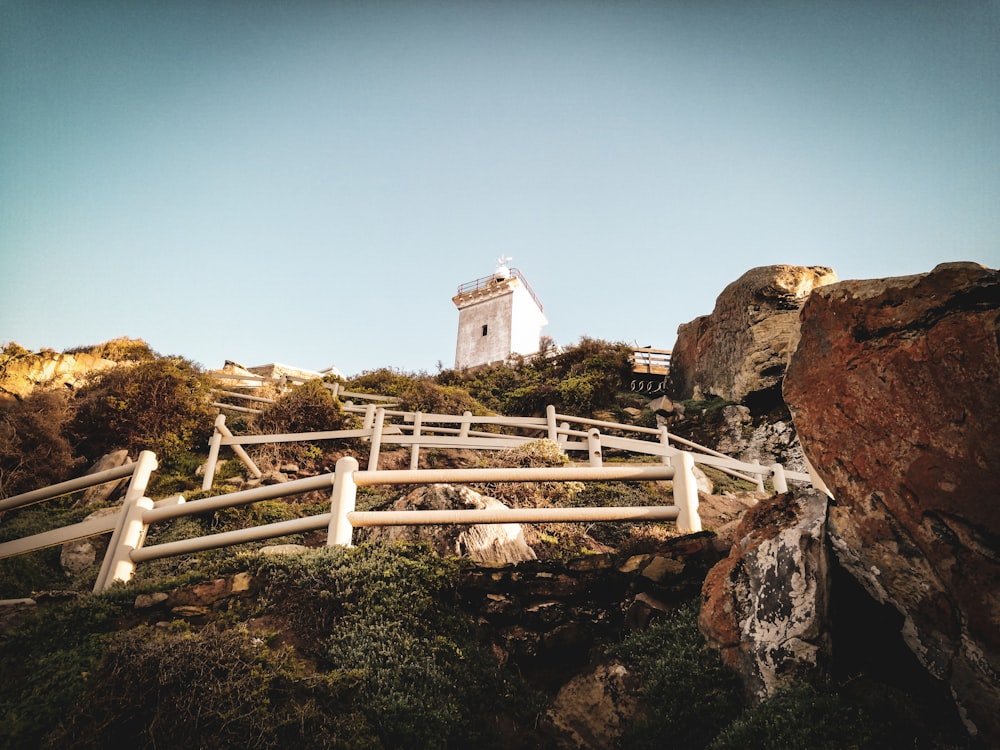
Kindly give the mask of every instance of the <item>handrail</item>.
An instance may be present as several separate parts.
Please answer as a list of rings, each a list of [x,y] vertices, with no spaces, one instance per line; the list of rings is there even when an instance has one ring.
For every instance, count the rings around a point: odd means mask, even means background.
[[[226,430],[226,437],[218,437],[218,445],[238,446],[250,444],[355,438],[371,441],[370,469],[376,469],[381,444],[409,445],[411,449],[411,467],[416,470],[420,448],[458,448],[492,450],[511,448],[534,439],[523,435],[474,431],[472,425],[490,425],[502,428],[526,430],[535,433],[544,432],[565,451],[592,450],[591,442],[597,441],[598,457],[590,456],[590,462],[600,462],[599,447],[601,443],[610,448],[669,459],[678,449],[669,445],[675,443],[694,450],[695,462],[710,466],[742,480],[756,483],[761,491],[765,474],[775,479],[775,491],[782,492],[787,480],[808,483],[812,481],[808,474],[784,470],[780,465],[768,466],[750,464],[667,432],[666,428],[652,428],[560,414],[551,406],[547,407],[546,417],[473,416],[470,412],[459,415],[428,414],[393,410],[373,404],[358,407],[348,402],[341,408],[352,413],[364,414],[364,428],[353,430],[235,437]],[[624,433],[657,436],[656,441],[599,434],[598,428]],[[203,488],[208,490],[214,477],[216,450],[206,467]],[[572,429],[572,425],[591,427],[586,432]],[[567,441],[570,437],[585,439],[580,442]],[[251,470],[256,468],[241,457]]]
[[[84,489],[124,478],[133,474],[136,467],[136,462],[129,462],[118,467],[95,473],[86,475],[43,488],[13,496],[0,500],[0,512],[29,505],[69,494]]]

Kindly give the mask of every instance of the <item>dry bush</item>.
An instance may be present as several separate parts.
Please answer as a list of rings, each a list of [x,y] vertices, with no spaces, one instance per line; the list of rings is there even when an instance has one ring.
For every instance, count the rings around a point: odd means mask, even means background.
[[[67,391],[37,390],[21,400],[0,400],[0,497],[5,497],[70,479],[80,463],[66,435],[67,426],[75,412]]]
[[[496,498],[513,507],[546,507],[570,504],[571,498],[583,488],[580,482],[491,482],[474,486],[477,491]],[[479,461],[481,468],[538,468],[566,466],[570,461],[555,442],[541,438],[511,449],[492,452],[482,452]]]
[[[155,451],[162,464],[178,458],[185,453],[203,449],[211,433],[215,415],[209,397],[212,381],[189,361],[179,358],[162,358],[98,372],[78,394],[79,405],[72,426],[79,451],[92,461],[112,450],[124,448],[133,456],[146,449]]]
[[[310,381],[277,397],[276,403],[265,406],[262,412],[247,421],[247,429],[251,434],[266,435],[332,431],[357,428],[361,425],[356,417],[343,411],[339,400],[319,381]],[[285,461],[302,462],[321,459],[325,451],[315,444],[306,442],[255,445],[250,453],[256,463],[263,468],[273,468]]]

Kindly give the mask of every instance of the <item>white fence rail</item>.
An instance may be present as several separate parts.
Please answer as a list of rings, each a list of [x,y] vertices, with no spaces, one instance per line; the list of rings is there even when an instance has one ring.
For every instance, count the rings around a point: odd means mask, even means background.
[[[104,590],[116,576],[120,578],[126,556],[125,547],[140,545],[146,529],[135,522],[136,508],[153,508],[154,504],[145,494],[151,474],[157,467],[156,455],[149,451],[143,451],[136,461],[113,469],[89,475],[41,489],[0,500],[0,511],[12,510],[131,476],[120,512],[114,515],[88,520],[31,536],[0,543],[0,559],[63,544],[80,539],[111,532],[112,540],[95,584],[95,591]]]
[[[410,469],[418,469],[422,449],[441,449],[504,450],[544,437],[554,442],[566,453],[586,453],[588,464],[602,466],[605,450],[657,457],[666,465],[680,452],[679,445],[692,453],[695,462],[753,483],[763,492],[765,479],[772,479],[775,492],[787,492],[787,481],[811,483],[810,474],[787,471],[779,464],[767,466],[743,462],[670,433],[665,427],[656,429],[558,414],[553,406],[548,406],[544,417],[473,416],[469,411],[460,416],[398,411],[374,404],[357,405],[348,400],[341,408],[362,417],[362,428],[321,432],[235,436],[225,427],[225,415],[218,416],[202,487],[209,490],[214,480],[220,447],[230,446],[254,476],[260,476],[260,470],[243,449],[243,445],[351,439],[362,439],[370,442],[368,465],[370,471],[377,470],[382,445],[410,446]]]
[[[351,546],[354,528],[393,525],[525,523],[605,521],[675,522],[682,534],[701,531],[693,458],[688,453],[678,453],[671,466],[631,464],[544,468],[445,469],[361,471],[355,457],[340,458],[334,473],[187,502],[178,497],[155,503],[143,494],[156,460],[152,452],[143,452],[134,466],[133,479],[119,513],[100,523],[82,528],[81,524],[0,544],[0,558],[30,552],[83,537],[112,531],[112,537],[93,591],[100,592],[117,582],[128,582],[141,562],[326,528],[328,545]],[[355,511],[358,486],[445,483],[584,481],[673,481],[674,506],[541,508],[435,511]],[[149,525],[181,517],[326,489],[331,490],[331,511],[323,514],[144,547]],[[95,475],[89,483],[70,482],[28,494],[38,501],[96,484],[123,476],[118,470]],[[24,507],[23,496],[8,499],[6,507]]]
[[[344,391],[338,383],[324,385],[338,397],[368,401],[361,406],[348,399],[341,408],[362,418],[358,429],[272,435],[233,435],[222,413],[216,418],[203,484],[205,491],[212,486],[221,448],[228,445],[255,478],[263,476],[243,445],[357,439],[369,442],[368,470],[362,472],[355,457],[342,457],[333,473],[186,502],[179,496],[154,502],[145,495],[149,480],[157,465],[155,454],[144,450],[135,463],[0,500],[0,513],[131,476],[120,512],[0,544],[0,559],[106,533],[113,534],[93,590],[102,591],[117,581],[129,581],[139,562],[327,528],[328,544],[351,545],[355,527],[391,525],[519,523],[595,521],[674,521],[682,534],[701,530],[694,466],[700,463],[754,483],[763,491],[765,478],[772,479],[775,492],[787,492],[787,480],[811,483],[810,474],[786,471],[781,465],[747,464],[669,433],[666,428],[655,429],[559,414],[549,405],[545,417],[518,417],[429,414],[394,410],[392,397]],[[674,506],[424,511],[355,511],[355,499],[358,486],[404,484],[575,481],[673,481]],[[331,490],[330,513],[145,547],[146,532],[152,523],[316,491]],[[421,450],[435,449],[501,450],[515,447],[546,437],[568,454],[586,453],[586,464],[551,468],[419,469]],[[382,445],[410,446],[410,470],[378,470]],[[605,450],[660,458],[659,464],[604,463]],[[287,384],[287,379],[213,374],[218,378]],[[266,404],[273,400],[219,389],[218,394]],[[218,407],[251,412],[255,409],[219,403]]]

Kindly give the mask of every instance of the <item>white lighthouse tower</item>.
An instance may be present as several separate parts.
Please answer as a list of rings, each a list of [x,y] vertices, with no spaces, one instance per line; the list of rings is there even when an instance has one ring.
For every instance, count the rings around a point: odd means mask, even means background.
[[[542,305],[521,273],[516,269],[508,267],[509,257],[500,257],[494,274],[461,285],[452,300],[459,310],[459,321],[455,365],[457,370],[506,360],[512,354],[530,355],[538,352],[540,347],[541,330],[548,322],[543,313]]]

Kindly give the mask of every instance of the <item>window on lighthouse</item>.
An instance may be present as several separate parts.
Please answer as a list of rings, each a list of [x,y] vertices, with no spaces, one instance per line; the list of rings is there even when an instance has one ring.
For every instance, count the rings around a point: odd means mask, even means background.
[[[488,332],[488,326],[489,325],[486,324],[482,325],[482,336],[487,336]]]

